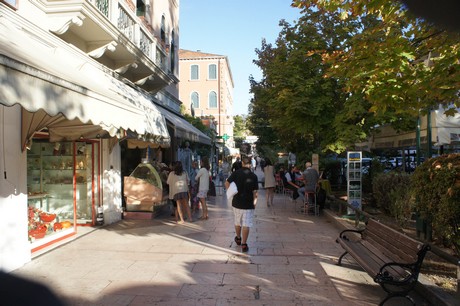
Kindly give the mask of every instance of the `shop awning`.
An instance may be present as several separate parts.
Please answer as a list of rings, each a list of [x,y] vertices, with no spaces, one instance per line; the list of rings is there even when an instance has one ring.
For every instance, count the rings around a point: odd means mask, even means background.
[[[210,137],[209,137],[186,120],[178,115],[163,108],[159,107],[160,112],[162,113],[166,120],[170,122],[175,128],[175,133],[176,137],[182,138],[184,139],[209,145],[211,145],[211,141]]]
[[[36,28],[25,28],[15,25],[4,16],[0,16],[0,75],[0,104],[8,106],[19,104],[27,111],[33,113],[42,110],[50,117],[63,116],[71,122],[78,120],[81,124],[95,125],[100,127],[112,136],[120,129],[133,131],[143,136],[142,140],[152,142],[157,145],[168,146],[170,141],[165,120],[159,111],[143,94],[101,70],[97,63],[92,63],[90,58],[86,57],[70,46],[66,47],[53,35]]]
[[[230,156],[231,156],[235,157],[240,155],[240,151],[239,149],[227,146],[225,146],[224,149],[225,155]]]

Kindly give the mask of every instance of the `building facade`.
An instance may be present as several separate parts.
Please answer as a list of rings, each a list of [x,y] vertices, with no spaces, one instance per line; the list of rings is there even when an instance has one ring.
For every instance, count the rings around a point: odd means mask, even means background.
[[[33,0],[0,0],[0,135],[0,147],[2,151],[0,194],[0,269],[8,271],[14,270],[32,259],[34,255],[62,241],[74,238],[80,227],[97,225],[100,212],[106,224],[121,220],[124,207],[123,181],[124,169],[128,169],[126,153],[134,149],[142,155],[146,152],[159,163],[166,157],[171,161],[178,157],[175,146],[183,140],[210,145],[210,139],[185,121],[180,115],[180,102],[178,98],[179,0],[89,0],[85,1]],[[154,210],[155,203],[148,208]]]
[[[222,137],[227,134],[226,144],[230,147],[234,147],[233,132],[234,123],[233,118],[233,92],[234,84],[229,61],[227,56],[219,55],[197,51],[179,49],[179,96],[189,114],[193,114],[196,117],[206,118],[213,117],[217,135]]]

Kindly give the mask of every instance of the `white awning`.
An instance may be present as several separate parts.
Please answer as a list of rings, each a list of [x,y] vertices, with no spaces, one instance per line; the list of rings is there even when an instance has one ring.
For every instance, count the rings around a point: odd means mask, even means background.
[[[211,139],[205,134],[190,123],[186,120],[178,115],[171,112],[161,107],[158,108],[163,115],[175,128],[175,133],[176,137],[183,138],[190,141],[197,142],[209,145],[211,145]]]
[[[240,149],[226,146],[224,147],[225,153],[225,155],[229,156],[233,156],[235,157],[240,155]]]
[[[141,93],[101,70],[99,66],[70,46],[61,46],[56,42],[58,38],[37,28],[25,28],[15,25],[4,16],[0,15],[0,71],[0,104],[8,106],[19,104],[26,110],[33,113],[41,109],[52,117],[62,114],[67,119],[71,121],[77,119],[84,124],[98,125],[113,137],[118,129],[130,130],[144,136],[143,140],[167,146],[170,140],[165,121],[158,109]],[[38,35],[26,33],[39,33]]]

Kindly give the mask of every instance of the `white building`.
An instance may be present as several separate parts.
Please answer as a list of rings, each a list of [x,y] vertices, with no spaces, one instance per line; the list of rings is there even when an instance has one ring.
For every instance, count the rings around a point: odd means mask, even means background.
[[[191,126],[179,114],[178,84],[179,0],[93,0],[83,1],[29,0],[0,0],[0,148],[1,152],[0,219],[0,270],[12,271],[30,260],[34,255],[60,241],[74,238],[80,226],[95,226],[98,208],[103,208],[105,224],[121,220],[123,198],[122,191],[123,168],[126,160],[121,158],[123,152],[132,148],[151,148],[154,158],[175,158],[176,150],[173,146],[180,138],[199,143],[210,143],[209,138]]]

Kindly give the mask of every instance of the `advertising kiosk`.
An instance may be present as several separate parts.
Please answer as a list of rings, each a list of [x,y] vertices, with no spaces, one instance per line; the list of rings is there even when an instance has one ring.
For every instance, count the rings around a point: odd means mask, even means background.
[[[347,152],[347,195],[348,203],[352,206],[361,210],[362,208],[362,151],[357,151],[355,152]],[[347,212],[349,216],[355,214],[354,209],[348,208]]]

